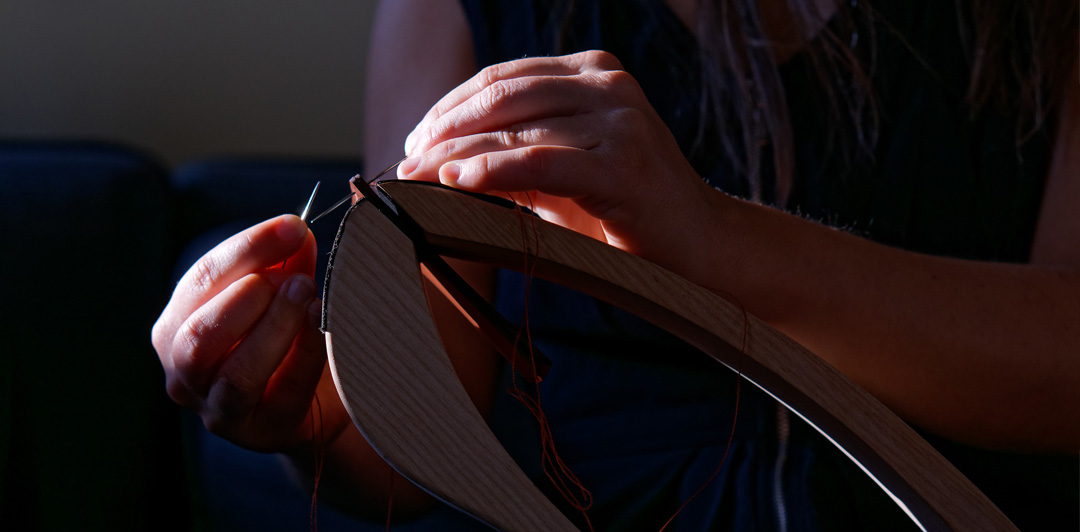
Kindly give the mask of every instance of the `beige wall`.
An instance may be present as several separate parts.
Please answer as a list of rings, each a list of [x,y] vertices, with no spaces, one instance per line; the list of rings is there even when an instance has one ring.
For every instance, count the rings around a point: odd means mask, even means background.
[[[210,154],[360,155],[364,62],[374,0],[0,0],[0,138],[90,138],[118,140],[149,148],[172,162]]]

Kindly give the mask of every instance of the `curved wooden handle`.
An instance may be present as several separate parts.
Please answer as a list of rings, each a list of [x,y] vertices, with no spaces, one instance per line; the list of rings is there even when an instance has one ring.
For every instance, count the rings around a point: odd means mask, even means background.
[[[563,228],[536,221],[541,249],[529,250],[535,257],[533,274],[608,301],[668,330],[729,367],[739,367],[744,377],[773,396],[820,431],[872,476],[926,530],[982,531],[1016,530],[1012,524],[979,490],[896,415],[838,371],[800,345],[718,295],[649,262]],[[423,230],[428,241],[440,254],[518,270],[524,265],[519,215],[515,212],[448,189],[403,182],[385,182],[379,188]],[[334,300],[367,290],[338,284],[338,257],[334,257],[334,280],[328,289],[328,314],[331,318],[338,308]],[[347,405],[358,390],[351,377],[337,368],[334,374]],[[341,335],[328,333],[327,343],[335,354],[331,366],[343,365]],[[356,230],[347,218],[336,256],[354,244],[343,236]],[[476,484],[495,483],[496,479],[473,471]],[[490,432],[483,424],[468,428],[469,433]],[[748,336],[746,353],[734,346],[741,346],[745,327]],[[429,423],[428,413],[408,422]],[[437,492],[433,487],[403,471],[404,475]],[[400,294],[394,294],[386,304],[400,304]],[[522,507],[510,507],[509,514],[522,513]],[[379,449],[396,468],[388,450]],[[391,432],[412,429],[399,427],[385,429]],[[427,394],[424,400],[443,401]],[[558,529],[546,522],[543,529]],[[514,526],[506,530],[528,530]],[[352,336],[346,342],[360,341]]]
[[[446,355],[431,316],[412,242],[368,201],[354,204],[341,225],[327,278],[324,321],[325,335],[332,376],[351,418],[375,450],[402,475],[441,500],[501,531],[577,531],[531,482],[496,439],[466,393]]]

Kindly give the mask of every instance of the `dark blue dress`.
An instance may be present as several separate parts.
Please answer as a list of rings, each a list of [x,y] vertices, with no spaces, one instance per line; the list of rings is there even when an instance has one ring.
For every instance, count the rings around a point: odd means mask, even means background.
[[[967,73],[954,6],[917,2],[880,2],[877,22],[862,26],[865,47],[873,36],[878,62],[872,80],[882,119],[873,155],[853,165],[833,155],[823,130],[830,124],[807,58],[798,55],[781,67],[795,136],[796,180],[787,208],[887,244],[923,252],[974,259],[1023,262],[1027,259],[1047,166],[1049,139],[1042,132],[1017,149],[1011,116],[972,115],[962,102]],[[543,386],[543,402],[559,452],[596,498],[588,516],[597,530],[657,530],[720,464],[731,429],[736,394],[733,374],[671,336],[629,314],[549,283],[534,279],[529,290],[529,321],[533,339],[555,363]],[[742,386],[733,445],[720,473],[667,530],[915,530],[898,509],[835,448],[752,386]],[[525,57],[597,49],[613,52],[639,83],[700,174],[713,185],[739,196],[748,190],[715,150],[693,148],[699,125],[695,40],[662,1],[630,0],[533,1],[463,0],[479,66]],[[539,436],[527,412],[505,395],[497,403],[493,426],[512,453],[541,486]],[[992,493],[997,481],[980,484],[1019,524],[1045,522],[1046,504],[1034,510],[1009,478],[1007,492]],[[1014,464],[1019,458],[934,441],[974,477],[1003,463]],[[497,306],[512,320],[523,316],[525,290],[520,275],[505,273],[500,276]],[[1059,474],[1042,496],[1068,506],[1075,481]],[[709,130],[705,139],[724,133]]]

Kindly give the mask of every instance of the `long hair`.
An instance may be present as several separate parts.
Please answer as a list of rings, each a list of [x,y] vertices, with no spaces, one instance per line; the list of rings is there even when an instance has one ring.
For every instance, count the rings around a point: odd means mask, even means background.
[[[972,115],[988,110],[1015,117],[1017,147],[1051,124],[1054,110],[1061,104],[1067,84],[1080,82],[1069,79],[1078,54],[1078,3],[1074,0],[956,0],[959,39],[964,43],[971,71],[964,101]],[[737,124],[732,130],[741,134],[723,136],[723,150],[747,179],[753,199],[760,199],[764,185],[772,185],[777,203],[785,202],[794,180],[793,143],[784,90],[756,0],[698,0],[698,35],[703,64],[712,65],[704,77],[702,110],[711,109],[717,124]],[[875,66],[874,31],[891,31],[891,26],[874,11],[869,0],[843,1],[827,26],[811,0],[787,0],[798,30],[805,35],[819,25],[822,29],[802,50],[812,66],[825,98],[824,104],[835,126],[827,129],[829,145],[848,164],[873,157],[879,121],[870,80]],[[761,160],[771,154],[774,183],[762,183]]]
[[[700,145],[710,124],[723,126],[718,146],[733,169],[745,179],[752,199],[763,200],[763,190],[779,205],[786,201],[794,180],[794,141],[779,69],[757,0],[697,0],[695,33],[697,37],[702,83],[699,106],[700,119],[696,149],[717,149]],[[965,100],[972,114],[991,109],[1017,118],[1017,146],[1052,123],[1047,121],[1060,103],[1070,75],[1078,56],[1077,0],[956,0],[959,25],[956,30],[965,47],[971,70]],[[786,0],[797,32],[808,36],[817,31],[800,51],[810,64],[824,96],[823,104],[834,125],[827,129],[829,151],[851,164],[872,159],[877,140],[879,119],[871,83],[875,62],[875,31],[893,31],[887,20],[881,20],[868,0],[844,0],[827,22],[812,0]],[[565,31],[574,12],[574,0],[568,0],[562,27]],[[771,162],[771,171],[762,168],[762,162]]]
[[[1071,79],[1080,47],[1080,9],[1076,0],[974,0],[957,5],[961,18],[971,29],[963,33],[972,71],[966,99],[974,111],[988,106],[1000,111],[1012,110],[1018,115],[1017,142],[1022,144],[1051,121],[1053,111],[1062,104],[1068,84],[1080,83],[1080,79]]]
[[[764,190],[771,189],[771,200],[781,203],[788,197],[794,177],[794,143],[784,89],[773,48],[774,39],[767,35],[757,0],[698,0],[696,31],[703,70],[700,107],[702,117],[711,117],[714,124],[724,124],[729,134],[722,135],[721,147],[736,172],[745,178],[752,199],[762,201]],[[870,75],[874,67],[874,26],[863,22],[873,13],[865,1],[842,7],[834,14],[828,25],[812,1],[788,0],[787,5],[793,15],[794,31],[803,36],[818,31],[801,50],[811,66],[821,88],[828,116],[845,127],[828,129],[828,146],[850,161],[871,157],[877,136],[878,117],[870,84]],[[772,166],[771,177],[763,171],[761,163],[770,159]],[[700,121],[702,132],[708,123],[707,119]],[[772,183],[763,182],[768,177],[774,178]]]

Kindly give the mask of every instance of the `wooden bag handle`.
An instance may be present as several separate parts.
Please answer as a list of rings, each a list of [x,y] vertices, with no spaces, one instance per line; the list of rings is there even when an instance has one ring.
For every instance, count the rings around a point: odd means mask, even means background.
[[[576,530],[517,467],[472,405],[444,352],[428,310],[413,242],[369,202],[356,203],[341,225],[327,282],[325,329],[331,369],[342,399],[355,424],[384,459],[400,473],[441,500],[502,531]],[[532,274],[582,292],[628,310],[678,336],[728,367],[739,366],[742,376],[767,392],[824,434],[880,484],[925,531],[1016,531],[1009,519],[967,479],[892,411],[816,355],[720,296],[650,262],[564,228],[537,220],[533,228],[543,245],[533,255]],[[524,267],[519,213],[450,189],[389,180],[378,188],[421,229],[428,246],[442,255],[520,271]],[[739,350],[745,331],[748,336],[746,351]]]

